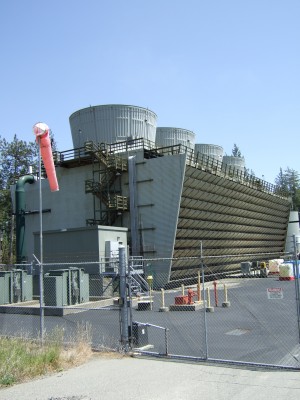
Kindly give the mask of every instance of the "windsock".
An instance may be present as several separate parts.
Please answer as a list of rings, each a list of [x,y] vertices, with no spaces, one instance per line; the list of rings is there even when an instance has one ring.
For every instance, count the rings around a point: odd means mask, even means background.
[[[36,141],[39,143],[40,147],[41,156],[43,161],[50,187],[50,191],[57,191],[59,190],[53,158],[52,153],[51,143],[49,135],[50,128],[44,123],[40,122],[34,125],[33,128],[34,133],[36,136]]]

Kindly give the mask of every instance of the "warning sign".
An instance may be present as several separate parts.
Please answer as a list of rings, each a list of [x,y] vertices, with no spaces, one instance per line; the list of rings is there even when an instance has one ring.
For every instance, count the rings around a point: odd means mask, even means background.
[[[282,288],[267,288],[267,291],[268,299],[283,299],[283,292]]]

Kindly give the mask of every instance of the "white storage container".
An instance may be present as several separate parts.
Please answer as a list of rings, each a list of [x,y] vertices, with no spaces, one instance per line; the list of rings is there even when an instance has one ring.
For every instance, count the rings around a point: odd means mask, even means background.
[[[272,274],[278,274],[279,272],[279,268],[282,263],[284,263],[284,259],[272,259],[274,260],[269,260],[269,273]]]
[[[293,264],[291,263],[283,263],[279,265],[279,280],[293,280],[295,279],[294,275],[294,271]]]

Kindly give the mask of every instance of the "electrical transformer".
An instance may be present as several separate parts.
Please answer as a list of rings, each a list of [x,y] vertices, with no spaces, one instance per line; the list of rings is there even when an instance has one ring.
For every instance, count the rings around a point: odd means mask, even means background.
[[[0,304],[7,304],[23,302],[32,300],[32,275],[27,274],[27,272],[23,270],[19,269],[7,271],[0,271]]]
[[[59,307],[79,304],[84,303],[89,301],[89,275],[84,272],[84,269],[78,268],[68,268],[70,269],[50,270],[44,277],[44,298],[45,306],[54,306]]]

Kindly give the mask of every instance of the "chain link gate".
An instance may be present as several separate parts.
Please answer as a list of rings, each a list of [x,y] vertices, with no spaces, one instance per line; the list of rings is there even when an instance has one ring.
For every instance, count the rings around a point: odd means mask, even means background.
[[[218,360],[244,363],[285,367],[300,368],[300,360],[299,333],[297,323],[297,312],[295,298],[295,286],[293,281],[279,281],[278,277],[271,276],[267,278],[251,277],[231,278],[216,282],[216,290],[218,300],[213,313],[207,313],[208,358]],[[222,288],[226,284],[230,306],[222,307]]]
[[[204,266],[198,270],[201,277],[201,283],[187,284],[164,290],[153,290],[148,298],[144,297],[139,299],[133,298],[132,305],[132,319],[142,328],[138,333],[138,339],[134,349],[142,354],[164,357],[219,362],[237,363],[248,365],[300,369],[299,320],[297,293],[299,293],[298,278],[281,280],[278,274],[266,275],[259,270],[249,274],[238,273],[229,277],[221,278],[213,274],[209,267]],[[143,331],[145,336],[139,343]]]

